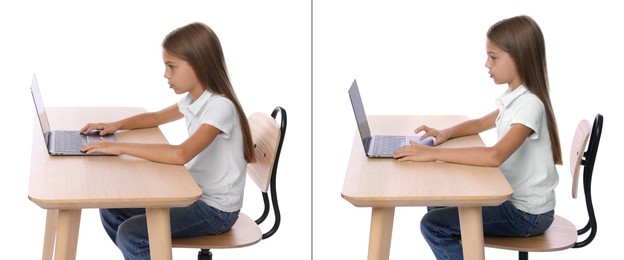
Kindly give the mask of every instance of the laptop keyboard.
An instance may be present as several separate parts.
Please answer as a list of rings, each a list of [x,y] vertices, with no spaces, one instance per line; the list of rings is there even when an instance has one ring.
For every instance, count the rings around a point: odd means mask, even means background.
[[[55,135],[55,150],[58,152],[79,152],[82,146],[83,146],[83,142],[86,142],[84,137],[80,133],[73,131],[56,131],[54,137]]]
[[[403,143],[403,140],[401,136],[378,136],[375,141],[374,146],[373,153],[376,154],[391,154],[399,148],[400,148]]]

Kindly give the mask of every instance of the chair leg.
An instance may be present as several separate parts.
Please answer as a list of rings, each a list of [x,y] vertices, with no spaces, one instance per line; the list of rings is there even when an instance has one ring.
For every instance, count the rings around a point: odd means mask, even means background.
[[[528,260],[528,252],[521,252],[520,250],[519,255],[519,260]]]
[[[212,252],[211,254],[210,249],[200,249],[202,250],[198,252],[198,260],[212,260]]]

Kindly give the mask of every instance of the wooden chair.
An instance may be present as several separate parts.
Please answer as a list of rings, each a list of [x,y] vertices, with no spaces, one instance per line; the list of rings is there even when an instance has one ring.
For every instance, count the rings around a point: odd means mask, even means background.
[[[212,254],[209,249],[236,248],[250,246],[273,235],[280,225],[281,217],[276,194],[276,175],[278,163],[286,129],[287,119],[286,111],[278,105],[270,116],[263,113],[255,113],[248,117],[254,144],[255,162],[249,163],[247,169],[248,175],[260,189],[264,203],[264,210],[261,216],[254,221],[248,216],[241,212],[237,221],[231,230],[222,234],[197,237],[177,238],[172,239],[172,247],[177,248],[199,248],[198,260],[212,260]],[[272,205],[274,222],[270,230],[263,234],[259,226],[268,216]],[[279,126],[275,118],[279,115],[281,120]]]
[[[572,178],[572,197],[577,198],[577,189],[581,164],[583,167],[583,187],[587,211],[589,219],[587,224],[582,228],[578,230],[571,222],[563,217],[556,215],[554,221],[549,229],[541,235],[526,238],[518,237],[500,237],[486,236],[484,242],[485,246],[495,248],[518,251],[520,260],[528,260],[528,252],[540,252],[557,251],[572,248],[579,248],[588,245],[595,237],[597,230],[597,225],[591,195],[591,183],[594,165],[600,140],[602,130],[603,118],[601,114],[597,114],[590,130],[590,123],[586,120],[582,120],[578,125],[574,136],[570,158],[570,167]],[[584,241],[577,242],[578,237],[590,231]],[[586,145],[589,138],[589,146]]]

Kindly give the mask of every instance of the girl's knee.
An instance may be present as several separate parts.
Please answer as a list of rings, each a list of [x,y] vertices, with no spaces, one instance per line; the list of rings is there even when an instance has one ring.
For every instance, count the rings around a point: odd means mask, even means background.
[[[117,237],[128,241],[134,243],[142,241],[148,241],[148,234],[146,225],[142,223],[137,223],[137,221],[132,221],[128,220],[119,225],[117,232]]]
[[[420,222],[420,229],[422,234],[429,233],[431,233],[433,230],[434,229],[431,216],[429,215],[431,214],[425,214],[422,218]]]

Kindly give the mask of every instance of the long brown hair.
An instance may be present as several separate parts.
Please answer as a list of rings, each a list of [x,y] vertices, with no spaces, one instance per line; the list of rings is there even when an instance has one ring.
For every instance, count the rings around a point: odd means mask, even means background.
[[[527,89],[538,97],[545,106],[554,162],[557,164],[562,164],[562,155],[556,120],[550,99],[544,37],[538,24],[529,16],[522,15],[502,20],[491,26],[487,33],[487,38],[494,44],[510,55],[515,63],[519,75]]]
[[[224,96],[233,102],[237,110],[241,126],[242,127],[244,155],[246,161],[250,162],[254,161],[253,142],[248,121],[243,109],[235,93],[231,84],[220,41],[212,29],[203,23],[191,23],[191,24],[178,28],[167,35],[164,39],[162,45],[165,50],[175,56],[188,62],[193,69],[199,81],[206,90],[212,93]]]

